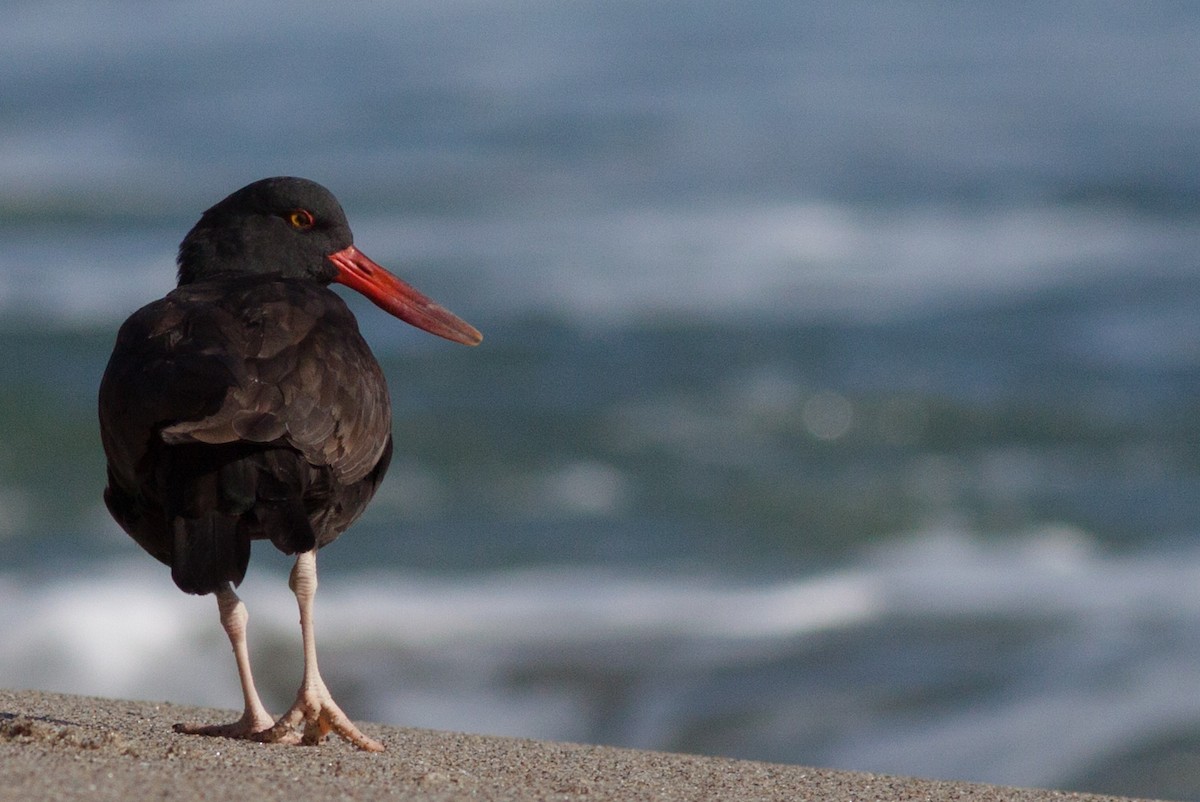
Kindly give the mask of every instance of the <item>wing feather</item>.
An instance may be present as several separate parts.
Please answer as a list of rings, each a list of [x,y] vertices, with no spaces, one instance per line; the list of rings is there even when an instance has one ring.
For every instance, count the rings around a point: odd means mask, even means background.
[[[155,326],[135,326],[119,338],[117,354],[136,348],[140,353],[139,365],[160,364],[163,381],[123,407],[140,406],[157,411],[133,416],[141,422],[165,409],[173,411],[158,427],[165,444],[254,442],[286,444],[302,453],[311,464],[331,467],[340,482],[351,483],[365,477],[378,462],[390,430],[390,404],[383,375],[344,303],[331,291],[303,283],[278,281],[251,286],[244,292],[218,298],[183,287],[148,309]],[[285,292],[285,297],[262,301],[255,295]],[[212,342],[223,342],[225,351],[213,351]]]
[[[356,519],[380,482],[391,455],[390,405],[383,375],[343,301],[326,288],[299,281],[248,275],[187,285],[136,312],[122,327],[99,392],[100,432],[110,468],[105,501],[124,529],[147,551],[173,567],[179,586],[190,592],[208,592],[224,579],[238,582],[245,571],[249,539],[267,537],[287,553],[327,544]],[[214,561],[191,552],[206,549],[221,556]]]

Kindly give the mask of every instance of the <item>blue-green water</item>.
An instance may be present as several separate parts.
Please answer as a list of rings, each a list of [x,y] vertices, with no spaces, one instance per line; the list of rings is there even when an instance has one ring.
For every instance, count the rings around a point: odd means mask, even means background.
[[[94,390],[121,319],[172,286],[174,248],[199,212],[239,185],[269,174],[301,174],[324,182],[343,200],[361,248],[484,330],[486,343],[473,351],[437,342],[351,299],[393,388],[398,456],[364,520],[322,554],[322,659],[330,685],[355,716],[395,723],[663,748],[907,774],[1198,798],[1200,571],[1195,534],[1200,516],[1200,284],[1198,15],[1187,7],[1075,4],[965,8],[877,3],[522,4],[519,8],[456,2],[293,6],[284,18],[266,4],[7,6],[0,41],[0,476],[0,684],[236,706],[238,689],[211,600],[186,597],[104,514]],[[269,705],[289,699],[300,664],[284,557],[259,546],[243,591]]]

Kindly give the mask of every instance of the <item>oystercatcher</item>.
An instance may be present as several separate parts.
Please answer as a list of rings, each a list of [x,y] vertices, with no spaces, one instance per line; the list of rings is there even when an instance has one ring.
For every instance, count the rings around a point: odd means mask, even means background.
[[[134,313],[122,326],[99,390],[100,429],[108,464],[105,503],[116,521],[145,550],[170,567],[175,585],[187,593],[216,595],[222,624],[233,646],[246,707],[239,721],[218,725],[177,724],[176,731],[284,743],[317,744],[332,730],[363,750],[378,751],[384,746],[361,732],[334,702],[318,670],[313,622],[317,550],[333,541],[360,516],[383,478],[392,454],[390,403],[385,378],[344,301],[327,286],[333,281],[355,289],[397,318],[452,341],[475,346],[483,338],[477,330],[370,260],[356,248],[342,207],[327,189],[309,180],[277,176],[241,188],[205,212],[178,248],[178,288]],[[244,578],[253,540],[266,540],[296,559],[289,581],[299,607],[304,656],[303,681],[293,706],[277,720],[268,715],[254,686],[246,642],[247,610],[233,589]]]

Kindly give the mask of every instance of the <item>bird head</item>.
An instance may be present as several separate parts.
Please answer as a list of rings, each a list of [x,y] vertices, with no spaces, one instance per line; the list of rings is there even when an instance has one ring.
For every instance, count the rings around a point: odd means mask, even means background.
[[[291,177],[277,177],[259,180],[239,189],[206,211],[180,244],[178,259],[178,283],[182,285],[227,275],[273,275],[285,278],[340,283],[358,291],[387,312],[415,326],[455,342],[476,346],[483,338],[477,330],[364,255],[353,245],[353,236],[342,207],[330,191],[313,181]]]

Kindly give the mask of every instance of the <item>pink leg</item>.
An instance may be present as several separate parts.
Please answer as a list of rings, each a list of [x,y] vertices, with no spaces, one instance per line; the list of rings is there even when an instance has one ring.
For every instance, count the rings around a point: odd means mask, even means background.
[[[272,726],[272,718],[262,704],[255,687],[251,671],[246,638],[246,627],[248,616],[245,606],[229,584],[225,582],[216,594],[222,624],[232,644],[244,698],[244,713],[238,721],[222,725],[176,724],[174,730],[183,733],[238,738],[247,738]]]
[[[288,583],[296,597],[299,608],[304,654],[304,666],[302,684],[294,704],[270,729],[255,736],[257,740],[279,743],[299,743],[309,745],[319,743],[331,730],[364,751],[383,751],[383,745],[362,733],[334,702],[319,673],[317,662],[313,617],[313,603],[317,586],[316,555],[315,550],[299,553]],[[295,732],[303,724],[302,736]]]

